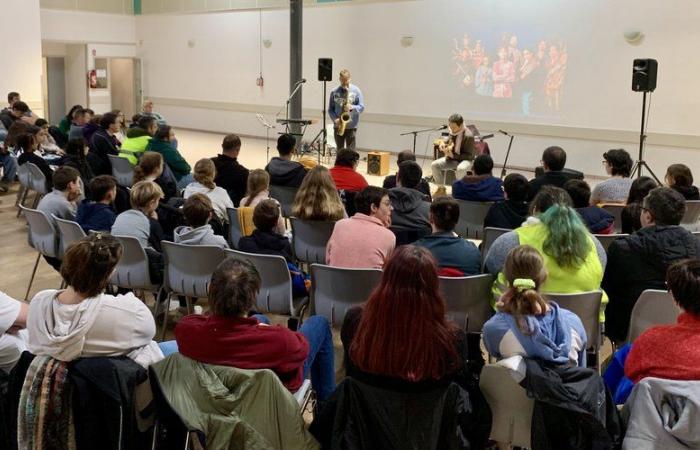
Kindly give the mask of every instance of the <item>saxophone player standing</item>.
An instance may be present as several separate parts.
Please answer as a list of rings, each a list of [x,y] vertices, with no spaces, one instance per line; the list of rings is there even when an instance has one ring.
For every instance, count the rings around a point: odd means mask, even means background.
[[[345,148],[354,150],[356,146],[356,133],[360,114],[364,111],[365,107],[361,90],[356,86],[350,83],[351,75],[347,69],[342,69],[339,74],[340,86],[333,90],[330,95],[328,110],[329,115],[334,123],[334,137],[336,144],[338,150]]]

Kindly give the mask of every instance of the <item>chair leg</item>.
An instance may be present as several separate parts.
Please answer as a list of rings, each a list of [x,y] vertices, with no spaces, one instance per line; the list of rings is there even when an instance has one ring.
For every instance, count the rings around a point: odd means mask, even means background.
[[[192,298],[188,296],[185,297],[186,301],[186,305],[188,314],[193,314],[194,310],[193,309],[192,302]]]
[[[28,301],[28,298],[35,275],[41,257],[41,253],[38,253],[37,257],[32,273],[30,280],[24,300],[25,302]]]
[[[18,207],[24,194],[26,187],[21,185],[17,193],[16,201],[15,203],[15,207]]]
[[[164,340],[167,327],[168,318],[169,312],[169,305],[171,297],[172,294],[169,293],[165,301],[164,310],[164,315],[161,333],[160,340],[158,341],[162,342]]]
[[[21,208],[19,208],[19,205],[25,206],[26,199],[28,195],[29,191],[29,189],[25,187],[21,198],[19,202],[17,216],[19,218],[22,212]]]

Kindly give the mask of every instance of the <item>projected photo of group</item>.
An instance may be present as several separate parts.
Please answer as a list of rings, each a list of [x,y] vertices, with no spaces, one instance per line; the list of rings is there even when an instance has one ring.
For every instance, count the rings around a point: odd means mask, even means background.
[[[497,42],[489,42],[482,40],[472,40],[467,33],[461,39],[455,38],[452,59],[454,66],[453,74],[461,86],[478,99],[491,98],[495,104],[482,106],[497,106],[499,111],[505,109],[525,115],[557,113],[561,108],[568,58],[566,46],[562,41],[536,40],[531,47],[521,46],[517,34],[504,33]]]

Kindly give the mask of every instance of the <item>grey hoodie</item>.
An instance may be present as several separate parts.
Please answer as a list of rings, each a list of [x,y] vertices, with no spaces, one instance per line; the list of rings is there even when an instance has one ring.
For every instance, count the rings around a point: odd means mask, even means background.
[[[217,246],[225,249],[230,248],[224,237],[214,234],[213,230],[209,224],[206,225],[196,228],[185,226],[177,227],[174,231],[174,242],[177,243],[189,245],[208,245]]]
[[[397,187],[389,190],[389,194],[393,208],[392,215],[392,227],[396,227],[420,229],[426,229],[430,231],[431,227],[428,219],[430,207],[430,203],[424,200],[424,194],[416,189]]]

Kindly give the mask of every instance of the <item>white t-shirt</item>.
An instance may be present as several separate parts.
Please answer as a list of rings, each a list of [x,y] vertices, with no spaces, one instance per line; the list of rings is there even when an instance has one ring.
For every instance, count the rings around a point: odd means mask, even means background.
[[[26,348],[26,343],[27,335],[26,330],[22,330],[18,333],[14,334],[8,334],[7,332],[18,318],[22,303],[0,291],[0,370],[4,370],[5,372],[9,373],[18,360],[21,354]]]
[[[186,186],[183,196],[186,199],[195,193],[199,193],[207,195],[211,201],[215,215],[223,222],[228,222],[227,212],[227,208],[233,208],[234,206],[226,190],[218,186],[213,189],[211,189],[195,181]]]

